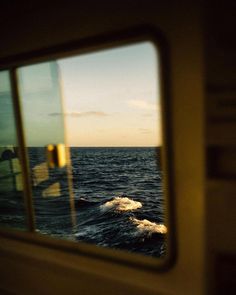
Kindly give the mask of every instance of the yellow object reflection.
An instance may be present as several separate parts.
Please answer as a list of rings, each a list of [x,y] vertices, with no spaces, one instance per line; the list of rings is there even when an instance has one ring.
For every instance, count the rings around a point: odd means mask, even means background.
[[[44,181],[48,180],[49,179],[49,175],[48,168],[46,162],[44,162],[40,164],[35,166],[32,170],[33,174],[33,183],[35,187],[37,185]]]
[[[48,163],[49,167],[52,168],[58,167],[61,168],[65,166],[66,164],[66,153],[64,144],[56,144],[58,145],[49,144],[46,148]]]
[[[44,190],[43,189],[42,195],[44,198],[51,197],[59,197],[61,194],[60,183],[56,182],[58,183],[55,183],[51,185]]]

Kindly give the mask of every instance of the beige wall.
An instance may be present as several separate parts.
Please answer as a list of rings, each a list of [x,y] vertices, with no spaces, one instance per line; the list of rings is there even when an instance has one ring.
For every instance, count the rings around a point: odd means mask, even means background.
[[[213,156],[213,162],[208,163],[207,170],[209,171],[206,184],[207,236],[207,258],[208,280],[209,293],[226,294],[234,294],[236,289],[235,279],[236,275],[236,240],[235,236],[236,220],[236,216],[235,212],[236,202],[235,196],[236,192],[236,85],[236,52],[235,29],[236,25],[235,12],[235,1],[229,1],[215,5],[212,0],[208,2],[205,13],[205,47],[206,81],[205,93],[206,103],[206,148],[208,152],[208,158],[212,157],[214,149],[218,150],[217,154]]]
[[[65,294],[65,290],[69,289],[68,294],[202,294],[207,294],[206,287],[206,261],[208,266],[212,263],[212,259],[205,259],[205,247],[216,250],[218,244],[216,236],[212,237],[212,224],[216,222],[218,208],[224,204],[223,193],[218,198],[218,206],[212,192],[208,192],[212,182],[205,178],[204,99],[206,81],[211,75],[210,68],[207,58],[211,57],[211,50],[204,50],[202,14],[201,7],[190,1],[116,1],[104,1],[85,1],[77,5],[75,0],[68,5],[54,5],[48,1],[44,8],[38,0],[27,8],[19,4],[13,12],[9,4],[7,10],[0,10],[0,37],[2,41],[0,49],[0,58],[50,46],[65,42],[112,31],[129,28],[141,24],[150,24],[163,32],[169,44],[170,52],[170,90],[171,96],[173,145],[175,204],[175,228],[177,239],[177,255],[176,262],[169,270],[160,272],[149,272],[136,268],[131,268],[77,255],[50,250],[42,246],[38,246],[2,238],[0,244],[0,265],[1,273],[0,280],[1,288],[20,294]],[[207,203],[207,224],[205,220],[206,213],[205,206],[206,199]],[[209,234],[210,239],[205,239],[205,231]],[[205,198],[205,184],[207,184],[207,198]],[[232,234],[227,233],[232,241]],[[204,72],[208,75],[206,80]],[[228,207],[226,211],[232,212]]]

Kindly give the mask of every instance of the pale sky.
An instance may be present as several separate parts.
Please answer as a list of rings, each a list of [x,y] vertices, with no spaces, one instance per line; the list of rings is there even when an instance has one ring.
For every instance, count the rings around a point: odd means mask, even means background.
[[[149,42],[145,42],[134,45],[126,46],[94,53],[86,54],[70,58],[62,59],[58,61],[60,72],[63,91],[66,131],[68,144],[72,146],[157,146],[161,145],[160,126],[160,114],[158,64],[158,54],[154,46]]]
[[[13,104],[11,94],[10,77],[8,71],[0,71],[0,128],[1,132],[0,141],[0,146],[16,145],[17,144],[16,135],[15,124],[15,120],[13,108]]]
[[[77,56],[28,66],[18,69],[18,76],[27,146],[44,146],[50,143],[55,144],[64,142],[64,135],[66,135],[68,145],[73,146],[95,147],[126,146],[161,146],[160,125],[160,100],[159,96],[158,53],[152,43],[148,42],[141,43]],[[66,127],[64,131],[64,122]]]

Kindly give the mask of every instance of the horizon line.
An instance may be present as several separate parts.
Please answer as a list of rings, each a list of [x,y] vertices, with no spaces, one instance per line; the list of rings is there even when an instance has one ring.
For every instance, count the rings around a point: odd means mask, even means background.
[[[65,144],[66,147],[71,147],[86,148],[144,148],[151,147],[155,148],[162,147],[160,144],[160,146],[156,145],[158,146],[81,146],[67,145]],[[28,146],[25,147],[47,147],[45,146],[41,146],[32,145]]]

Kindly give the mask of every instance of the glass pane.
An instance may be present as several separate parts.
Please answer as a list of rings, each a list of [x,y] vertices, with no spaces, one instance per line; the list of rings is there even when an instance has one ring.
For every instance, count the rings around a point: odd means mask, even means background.
[[[58,167],[51,167],[48,165],[46,145],[54,147],[59,143],[61,147],[64,143],[64,127],[59,78],[58,67],[57,62],[49,62],[28,66],[18,69],[19,90],[20,94],[23,116],[23,120],[31,172],[33,196],[33,200],[35,209],[36,229],[43,233],[65,238],[70,238],[72,230],[71,199],[67,173],[68,166]]]
[[[77,229],[75,235],[77,240],[95,244],[106,247],[111,247],[158,257],[164,257],[166,253],[166,238],[167,228],[165,224],[163,190],[163,175],[160,163],[160,156],[162,144],[161,123],[159,64],[158,52],[151,42],[144,42],[139,44],[135,44],[64,59],[58,61],[61,73],[65,102],[65,113],[68,143],[71,147],[71,159],[73,171],[74,187],[77,216]]]
[[[19,86],[23,113],[25,131],[30,163],[37,229],[44,233],[86,242],[105,247],[110,247],[157,257],[164,257],[166,253],[166,240],[167,228],[165,222],[165,206],[163,190],[163,173],[160,163],[162,145],[160,95],[159,58],[157,49],[149,42],[140,43],[63,59],[51,62],[24,67],[18,70]],[[64,168],[52,168],[48,163],[45,152],[45,145],[63,143],[66,135],[71,157]],[[73,188],[69,185],[67,172],[71,166],[73,174]],[[62,110],[60,88],[63,89],[64,108]],[[70,192],[71,188],[75,197],[75,203]],[[65,120],[67,133],[63,133]],[[73,222],[75,213],[77,222]]]
[[[24,209],[23,188],[21,168],[18,153],[18,147],[16,131],[16,125],[11,91],[9,71],[2,71],[0,74],[0,131],[1,129],[0,138],[0,226],[7,226],[15,228],[24,229],[26,228],[25,208]]]

